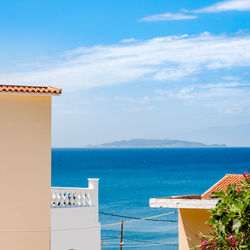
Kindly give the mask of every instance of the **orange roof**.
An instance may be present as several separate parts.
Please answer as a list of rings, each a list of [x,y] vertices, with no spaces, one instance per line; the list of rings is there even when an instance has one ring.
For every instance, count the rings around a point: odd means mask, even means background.
[[[226,174],[223,178],[210,188],[204,193],[201,195],[201,199],[205,199],[210,198],[210,196],[214,191],[223,190],[225,192],[229,184],[231,184],[231,185],[236,183],[236,189],[239,189],[240,180],[241,182],[244,178],[244,176],[240,174]]]
[[[11,93],[16,94],[14,93],[21,94],[23,93],[28,94],[36,94],[53,95],[59,95],[62,93],[62,89],[57,88],[50,86],[34,86],[8,85],[0,85],[0,94],[3,93]]]

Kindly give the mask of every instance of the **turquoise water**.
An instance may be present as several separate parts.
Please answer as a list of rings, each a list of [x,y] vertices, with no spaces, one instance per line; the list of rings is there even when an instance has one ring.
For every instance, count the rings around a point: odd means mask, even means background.
[[[164,197],[176,195],[195,194],[201,194],[221,178],[227,173],[241,174],[250,170],[250,148],[204,148],[200,149],[52,149],[52,186],[87,187],[87,178],[93,177],[100,178],[100,211],[108,213],[142,218],[175,210],[167,209],[149,208],[149,198],[154,197]],[[162,221],[145,221],[130,223],[124,225],[124,249],[178,249],[178,239],[177,214],[157,218]],[[119,249],[119,244],[120,226],[107,227],[102,230],[102,239],[107,246],[102,249]],[[108,215],[100,214],[100,220],[102,224],[106,224],[120,222],[122,218]],[[151,245],[151,243],[160,243],[164,245]],[[123,218],[124,222],[130,219]]]

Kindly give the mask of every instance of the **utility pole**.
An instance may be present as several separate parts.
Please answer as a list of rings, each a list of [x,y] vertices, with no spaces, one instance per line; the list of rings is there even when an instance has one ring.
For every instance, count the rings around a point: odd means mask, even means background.
[[[122,246],[124,245],[123,238],[123,222],[124,224],[123,219],[121,223],[121,228],[120,241],[120,250],[122,250]]]

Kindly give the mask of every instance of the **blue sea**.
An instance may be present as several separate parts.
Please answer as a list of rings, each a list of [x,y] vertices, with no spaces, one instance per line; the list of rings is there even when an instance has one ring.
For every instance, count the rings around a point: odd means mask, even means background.
[[[86,178],[100,178],[99,189],[100,212],[130,217],[135,217],[142,218],[174,211],[174,209],[149,208],[149,199],[152,197],[167,197],[175,195],[196,194],[201,194],[226,174],[231,173],[239,174],[250,171],[250,148],[216,148],[164,149],[155,148],[137,149],[52,149],[52,186],[80,187],[87,187],[88,183]],[[177,214],[173,214],[157,218],[158,221],[142,221],[124,224],[124,245],[123,249],[146,249],[150,250],[154,249],[158,250],[163,249],[178,249],[178,235]],[[119,249],[120,224],[116,226],[102,228],[103,249]],[[104,214],[100,214],[100,223],[107,224],[129,220],[131,219],[114,216]]]

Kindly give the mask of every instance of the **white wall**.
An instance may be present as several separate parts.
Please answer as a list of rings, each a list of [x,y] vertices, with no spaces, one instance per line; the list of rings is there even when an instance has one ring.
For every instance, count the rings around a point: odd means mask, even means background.
[[[52,228],[51,237],[51,250],[99,250],[100,248],[101,237],[100,236],[100,229],[98,219],[98,214],[96,211],[95,207],[76,207],[74,208],[51,208],[51,230]],[[53,231],[53,229],[76,228],[79,227],[97,227],[95,228],[91,228],[78,230],[60,231]]]
[[[99,206],[98,183],[99,179],[93,178],[88,178],[88,189],[82,189],[83,192],[89,192],[91,200],[91,205],[76,207],[78,206],[51,207],[51,250],[101,250],[101,230],[99,220]],[[79,188],[75,191],[79,193]],[[75,229],[77,228],[86,228],[84,229]],[[67,229],[73,229],[74,230],[64,230]]]

